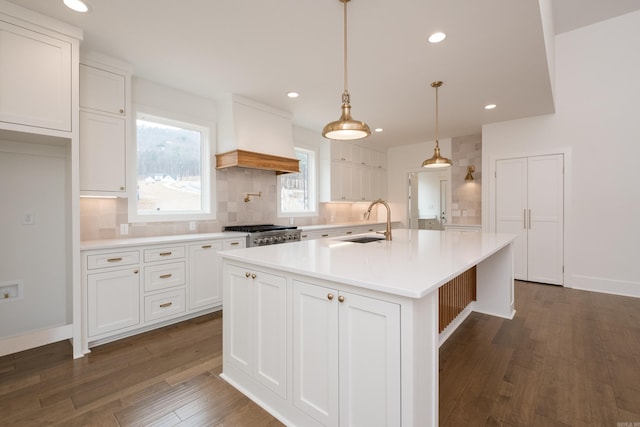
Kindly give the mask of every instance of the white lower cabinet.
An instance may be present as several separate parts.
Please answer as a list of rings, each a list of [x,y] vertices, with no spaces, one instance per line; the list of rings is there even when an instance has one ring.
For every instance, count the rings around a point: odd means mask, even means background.
[[[89,347],[212,311],[220,307],[222,302],[222,269],[220,251],[245,247],[245,236],[239,237],[189,241],[185,242],[134,246],[128,246],[124,249],[115,247],[90,250],[84,249],[82,255],[82,280],[87,304],[82,308],[87,327],[83,345],[83,352],[89,352]],[[267,299],[271,295],[261,288]]]
[[[277,413],[286,424],[305,426],[401,426],[401,379],[400,304],[333,288],[321,281],[313,282],[302,281],[278,271],[227,261],[224,265],[223,377],[273,413]]]
[[[287,341],[286,337],[287,325],[287,282],[285,278],[252,268],[248,269],[230,264],[227,272],[228,278],[224,305],[232,315],[225,319],[225,327],[232,332],[226,336],[231,339],[226,342],[229,362],[272,392],[286,399],[287,375]]]
[[[352,425],[383,426],[400,425],[400,305],[393,303],[294,280],[293,287],[293,405],[324,425]]]
[[[101,335],[138,325],[140,321],[140,269],[136,266],[124,269],[108,269],[104,271],[87,275],[88,325],[88,333],[89,337]]]

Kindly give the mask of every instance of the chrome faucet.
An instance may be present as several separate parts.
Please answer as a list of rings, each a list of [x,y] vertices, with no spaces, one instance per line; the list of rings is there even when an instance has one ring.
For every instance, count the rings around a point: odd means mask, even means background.
[[[372,202],[365,213],[364,217],[368,220],[370,216],[372,208],[377,204],[383,204],[387,210],[386,231],[384,232],[376,232],[385,236],[385,240],[390,241],[392,240],[391,223],[390,219],[391,215],[391,211],[389,205],[383,199],[379,199]]]

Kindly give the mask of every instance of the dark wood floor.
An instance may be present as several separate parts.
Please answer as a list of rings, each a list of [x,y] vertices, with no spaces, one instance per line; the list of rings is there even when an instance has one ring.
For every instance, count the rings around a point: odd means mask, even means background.
[[[577,291],[557,287],[516,282],[516,318],[511,321],[473,313],[440,350],[440,426],[640,426],[640,299]],[[277,426],[282,425],[218,377],[221,370],[221,316],[214,314],[95,348],[91,355],[72,361],[70,344],[62,342],[0,358],[0,426],[32,426],[51,425],[74,426],[131,426],[135,425],[174,426]]]

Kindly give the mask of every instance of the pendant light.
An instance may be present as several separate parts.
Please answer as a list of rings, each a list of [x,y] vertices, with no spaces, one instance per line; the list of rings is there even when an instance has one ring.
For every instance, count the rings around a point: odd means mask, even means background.
[[[438,88],[442,86],[443,82],[441,81],[436,81],[431,83],[431,86],[435,88],[436,92],[436,103],[435,126],[435,142],[434,155],[430,158],[426,160],[422,163],[422,167],[429,168],[438,168],[447,167],[451,166],[451,160],[440,155],[440,151],[438,137]]]
[[[354,120],[351,116],[350,96],[348,90],[347,65],[347,3],[351,0],[337,0],[344,4],[344,55],[343,59],[344,69],[344,91],[342,95],[342,113],[340,119],[327,124],[323,129],[322,133],[323,137],[338,140],[351,140],[360,139],[369,136],[371,132],[367,124],[361,121]]]

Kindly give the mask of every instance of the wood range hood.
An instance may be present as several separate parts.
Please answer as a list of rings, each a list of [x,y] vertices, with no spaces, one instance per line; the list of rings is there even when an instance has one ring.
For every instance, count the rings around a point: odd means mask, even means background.
[[[274,171],[278,174],[299,172],[299,161],[295,155],[293,140],[293,127],[291,114],[234,94],[223,99],[219,104],[218,143],[218,148],[216,156],[216,169],[238,167]]]

